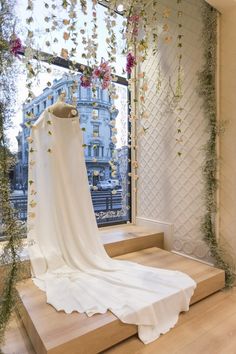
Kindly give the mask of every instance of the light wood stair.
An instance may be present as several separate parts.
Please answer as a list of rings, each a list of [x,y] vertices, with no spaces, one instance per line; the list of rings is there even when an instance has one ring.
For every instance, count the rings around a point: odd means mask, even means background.
[[[102,229],[100,231],[101,238],[105,248],[110,257],[113,257],[153,247],[164,248],[164,232],[158,232],[154,229],[148,229],[144,227],[133,225],[129,225],[110,227],[105,227]]]
[[[95,315],[90,318],[83,314],[73,313],[69,315],[62,312],[58,312],[51,306],[46,304],[45,293],[41,291],[29,279],[18,284],[18,292],[21,303],[19,310],[22,319],[27,332],[38,354],[82,354],[99,353],[132,336],[137,333],[137,327],[133,325],[122,324],[112,313],[108,312],[102,315]],[[197,283],[197,287],[191,301],[192,304],[210,295],[224,287],[224,273],[223,271],[197,261],[168,252],[156,247],[158,242],[162,248],[163,242],[163,235],[155,232],[150,232],[143,229],[136,237],[134,229],[126,227],[122,236],[122,231],[114,231],[113,237],[110,230],[103,231],[102,238],[108,253],[118,259],[123,259],[136,262],[144,265],[162,268],[182,271],[190,275]]]

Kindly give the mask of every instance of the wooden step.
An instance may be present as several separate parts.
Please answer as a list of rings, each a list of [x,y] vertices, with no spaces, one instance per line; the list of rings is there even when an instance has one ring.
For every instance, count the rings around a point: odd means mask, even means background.
[[[164,248],[164,232],[158,232],[154,229],[150,229],[145,227],[134,225],[128,225],[130,224],[122,226],[122,225],[110,227],[104,227],[99,230],[103,244],[109,256],[113,257],[153,247]]]
[[[21,304],[19,311],[27,332],[32,342],[37,354],[59,354],[98,353],[132,336],[137,333],[137,326],[124,324],[109,311],[105,314],[100,314],[88,317],[84,314],[73,313],[68,315],[63,312],[58,312],[51,306],[46,303],[45,293],[39,290],[30,279],[19,284],[17,288]],[[223,271],[199,262],[156,248],[152,248],[123,255],[115,258],[133,261],[144,265],[162,268],[182,271],[190,275],[197,283],[197,287],[191,301],[192,304],[224,287],[224,273]]]

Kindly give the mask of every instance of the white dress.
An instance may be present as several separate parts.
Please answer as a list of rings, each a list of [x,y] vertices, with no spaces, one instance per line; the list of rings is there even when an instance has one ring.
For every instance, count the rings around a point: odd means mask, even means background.
[[[78,118],[59,118],[45,110],[33,126],[29,140],[29,181],[28,204],[28,246],[32,268],[32,277],[36,285],[46,293],[47,302],[58,310],[63,310],[67,313],[74,311],[85,312],[89,317],[96,313],[105,313],[108,309],[123,322],[138,325],[138,336],[145,344],[154,340],[174,326],[178,319],[179,311],[188,311],[190,299],[196,286],[195,282],[187,275],[178,271],[172,271],[139,265],[133,262],[112,259],[108,256],[100,239],[89,188],[83,149],[83,137]]]

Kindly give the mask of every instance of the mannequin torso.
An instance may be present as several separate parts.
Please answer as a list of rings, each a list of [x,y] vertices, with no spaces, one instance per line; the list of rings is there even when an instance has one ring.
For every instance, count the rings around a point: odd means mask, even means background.
[[[65,103],[65,95],[64,93],[60,95],[57,102],[49,107],[48,110],[48,111],[54,115],[59,118],[71,118],[77,116],[78,116],[78,112],[75,106]]]

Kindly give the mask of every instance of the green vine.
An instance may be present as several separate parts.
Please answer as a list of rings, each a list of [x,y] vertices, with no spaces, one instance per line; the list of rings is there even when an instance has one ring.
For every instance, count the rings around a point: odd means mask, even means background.
[[[216,147],[217,133],[217,122],[216,99],[216,66],[217,26],[217,11],[204,1],[202,7],[202,19],[203,23],[202,36],[204,55],[204,62],[202,71],[198,73],[199,88],[198,86],[199,95],[203,101],[203,106],[204,114],[208,124],[209,138],[205,146],[205,150],[206,156],[203,168],[203,174],[205,186],[205,192],[204,196],[206,212],[202,220],[201,229],[203,237],[209,248],[211,254],[215,261],[216,266],[224,270],[226,277],[226,286],[232,286],[234,278],[233,267],[224,260],[224,252],[217,240],[215,224],[217,208],[216,195],[218,186],[217,173],[218,164]]]
[[[14,85],[17,68],[10,52],[6,50],[12,34],[14,31],[14,17],[12,13],[14,2],[13,0],[0,0],[0,43],[5,43],[5,46],[1,46],[0,51],[0,76],[1,82],[0,111],[0,209],[1,237],[3,234],[6,240],[0,258],[1,271],[5,276],[4,280],[1,285],[3,286],[0,301],[0,344],[2,344],[4,337],[4,333],[16,300],[15,291],[15,285],[20,273],[20,259],[19,255],[21,250],[21,240],[25,232],[23,225],[17,219],[16,214],[10,202],[10,186],[9,173],[14,164],[14,159],[9,149],[6,134],[7,130],[11,125],[15,96],[15,85]]]

